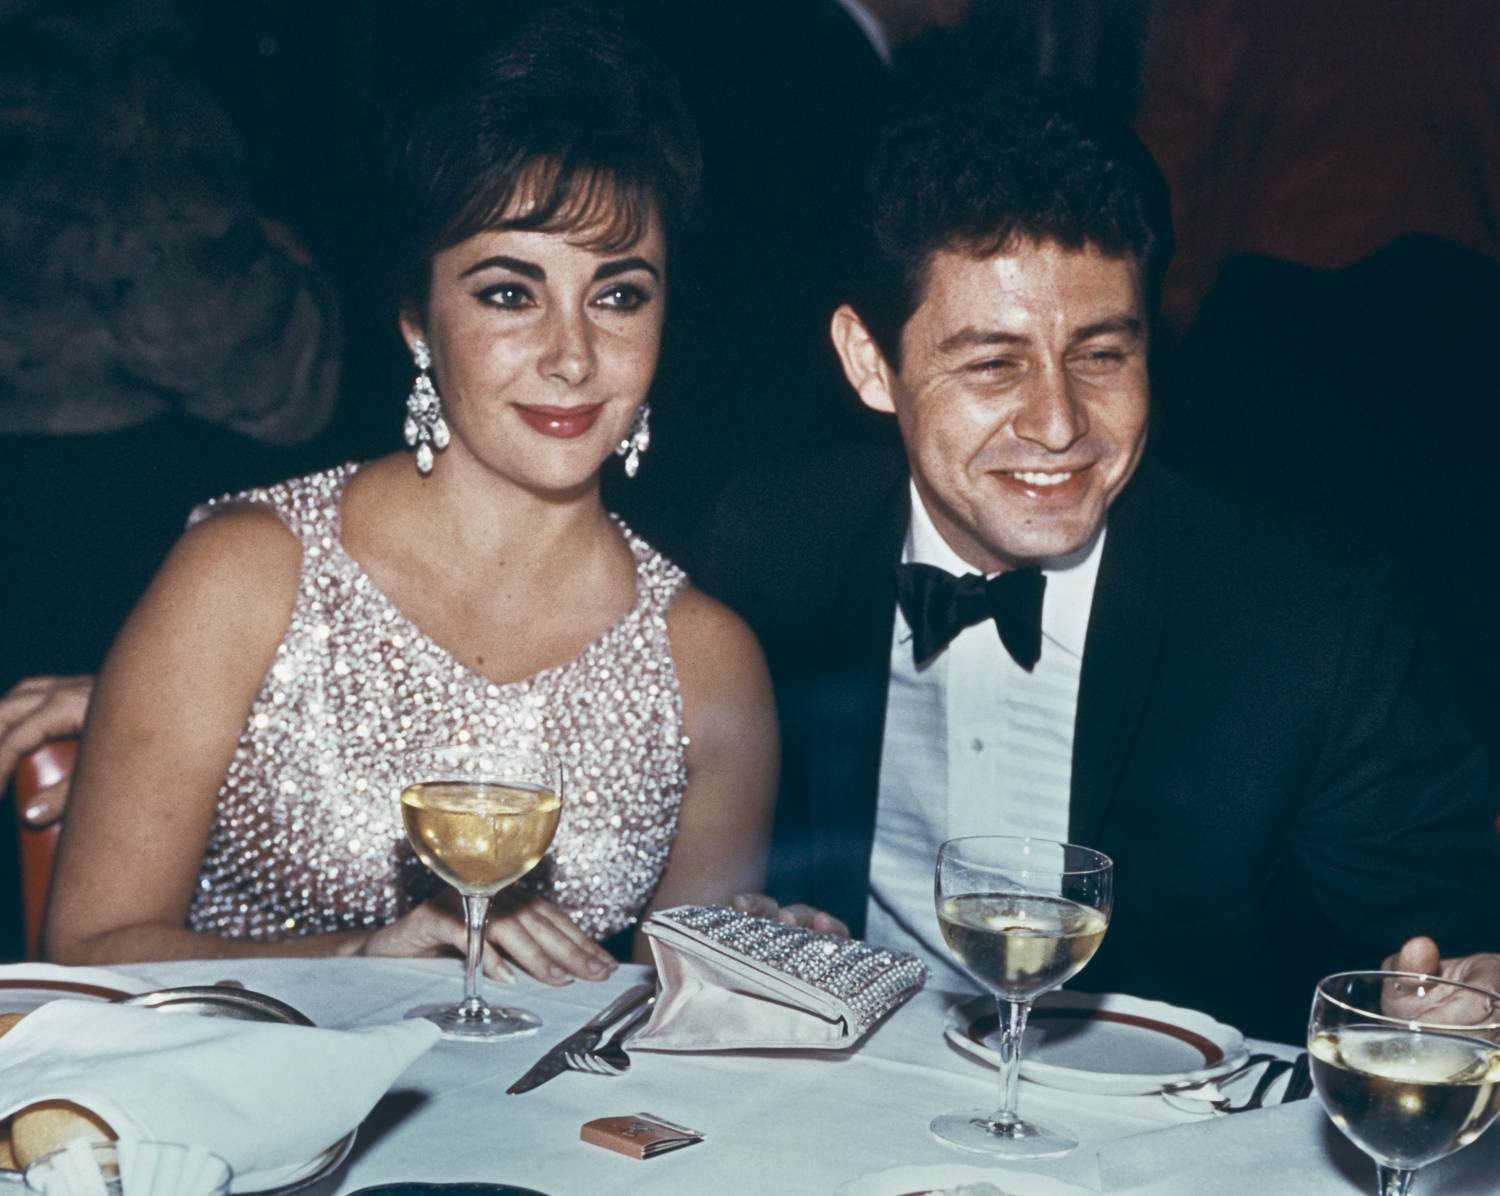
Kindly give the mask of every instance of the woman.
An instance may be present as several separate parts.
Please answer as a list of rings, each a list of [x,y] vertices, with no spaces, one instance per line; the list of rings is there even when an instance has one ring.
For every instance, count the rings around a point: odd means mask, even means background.
[[[396,753],[418,742],[540,743],[564,760],[565,811],[552,851],[527,894],[496,903],[486,970],[504,976],[507,959],[546,982],[608,975],[614,959],[597,941],[630,927],[651,907],[727,898],[761,881],[776,767],[774,720],[764,664],[748,630],[603,509],[600,471],[619,450],[632,473],[649,445],[646,404],[665,313],[669,241],[681,223],[697,178],[696,151],[674,89],[638,46],[573,19],[529,21],[495,51],[451,58],[426,76],[405,142],[394,200],[404,267],[400,326],[418,369],[405,432],[416,450],[286,483],[202,508],[123,630],[99,678],[70,804],[47,929],[48,953],[65,962],[303,954],[428,955],[463,945],[460,917],[406,848],[393,798]]]

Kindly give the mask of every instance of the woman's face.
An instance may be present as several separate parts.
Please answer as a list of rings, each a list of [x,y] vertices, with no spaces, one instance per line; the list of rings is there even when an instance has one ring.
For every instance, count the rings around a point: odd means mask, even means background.
[[[402,327],[409,345],[420,336],[431,348],[434,378],[453,437],[442,458],[461,454],[531,490],[563,492],[592,482],[602,463],[624,437],[653,380],[665,310],[665,243],[659,219],[653,212],[639,240],[625,251],[601,253],[559,232],[502,230],[482,232],[434,255],[425,326],[414,316],[403,316]]]

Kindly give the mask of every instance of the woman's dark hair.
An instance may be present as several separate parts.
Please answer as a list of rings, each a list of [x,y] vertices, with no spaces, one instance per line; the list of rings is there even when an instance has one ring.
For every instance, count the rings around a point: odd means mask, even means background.
[[[1132,258],[1140,269],[1149,309],[1154,309],[1172,242],[1168,197],[1164,179],[1144,147],[1127,130],[1089,127],[1080,120],[1032,100],[990,101],[987,106],[943,106],[914,111],[887,124],[874,144],[866,177],[867,214],[862,259],[852,284],[851,304],[890,362],[899,368],[901,331],[922,300],[928,263],[934,253],[943,249],[987,258],[1023,241],[1053,242],[1072,250],[1094,247],[1106,255]]]
[[[418,49],[408,96],[394,115],[390,221],[399,301],[408,310],[424,311],[433,254],[486,230],[503,228],[575,233],[587,246],[605,251],[623,250],[640,238],[653,205],[671,242],[689,218],[702,166],[696,132],[676,80],[651,51],[595,6],[576,3],[544,4],[517,18],[511,5],[492,4],[486,14],[464,5],[464,19],[447,24],[440,48],[428,37],[428,53]]]

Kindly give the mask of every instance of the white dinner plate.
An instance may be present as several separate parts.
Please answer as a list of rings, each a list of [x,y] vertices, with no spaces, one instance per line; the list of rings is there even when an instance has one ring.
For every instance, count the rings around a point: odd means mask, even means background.
[[[1022,1048],[1021,1076],[1035,1082],[1072,1091],[1117,1094],[1153,1094],[1170,1084],[1196,1083],[1232,1071],[1249,1057],[1243,1034],[1203,1013],[1120,994],[1093,994],[1059,991],[1039,997],[1031,1012]],[[944,1033],[948,1040],[963,1051],[998,1067],[998,1056],[986,1041],[999,1027],[995,999],[986,995],[966,1000],[948,1010]]]
[[[921,1196],[966,1185],[989,1184],[1002,1196],[1097,1196],[1089,1190],[1048,1176],[1022,1171],[972,1165],[944,1163],[895,1167],[850,1180],[836,1189],[836,1196]]]
[[[112,1000],[149,990],[152,986],[147,982],[118,973],[101,969],[70,967],[44,963],[23,963],[0,968],[0,1012],[28,1012],[50,1001],[62,998]]]
[[[333,1173],[345,1160],[353,1147],[356,1133],[352,1132],[306,1162],[282,1167],[235,1175],[231,1183],[231,1196],[288,1196],[320,1182]]]

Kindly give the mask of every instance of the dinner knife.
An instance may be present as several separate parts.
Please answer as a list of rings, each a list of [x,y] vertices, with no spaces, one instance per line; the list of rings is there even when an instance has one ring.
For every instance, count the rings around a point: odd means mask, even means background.
[[[508,1094],[520,1094],[532,1090],[568,1069],[567,1056],[570,1051],[586,1051],[596,1046],[604,1032],[625,1015],[650,998],[655,992],[655,979],[631,986],[597,1015],[545,1053],[529,1070],[507,1089]]]

